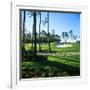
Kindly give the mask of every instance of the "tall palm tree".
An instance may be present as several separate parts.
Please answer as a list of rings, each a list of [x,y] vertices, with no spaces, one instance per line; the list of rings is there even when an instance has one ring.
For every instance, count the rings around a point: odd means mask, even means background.
[[[20,23],[21,27],[20,25],[21,33],[21,37],[22,39],[20,43],[21,43],[21,50],[22,56],[21,57],[23,61],[25,59],[23,58],[25,55],[25,45],[24,47],[25,39],[25,27],[26,15],[26,11],[21,11],[20,20],[21,20]]]
[[[47,23],[48,25],[47,25],[48,37],[48,48],[49,46],[48,51],[49,53],[51,51],[50,40],[50,36],[49,27],[49,11],[47,14],[48,22]]]
[[[50,38],[49,25],[49,12],[47,12],[47,16],[43,22],[43,24],[44,26],[47,22],[47,28],[48,36],[47,34],[48,38],[47,36],[48,46],[48,52],[52,51],[51,50],[50,42]]]
[[[34,47],[34,51],[33,52],[36,57],[37,54],[37,48],[36,43],[37,45],[36,38],[37,34],[36,33],[36,11],[34,11],[33,14],[33,39]]]
[[[24,47],[25,39],[25,27],[26,15],[26,11],[24,10],[22,14],[23,14],[23,18],[21,18],[22,22],[22,43],[21,41],[22,49],[22,53],[24,56],[25,50],[25,45]]]
[[[31,43],[32,43],[31,47],[32,53],[34,49],[33,38],[33,26],[32,24],[32,30],[31,39]],[[33,12],[29,11],[28,10],[28,15],[30,19],[32,17],[33,19]]]
[[[41,42],[40,37],[41,25],[41,13],[39,13],[40,17],[39,28],[39,51],[41,51],[41,50],[40,40]]]
[[[41,51],[40,38],[41,25],[41,12],[36,12],[36,16],[39,15],[40,16],[39,29],[39,51]],[[32,29],[32,52],[34,49],[34,43],[33,45],[34,41],[34,33]],[[30,18],[32,17],[34,12],[29,12],[28,14]],[[33,28],[34,30],[34,25]],[[34,17],[33,16],[33,18],[34,18]]]
[[[26,11],[24,9],[23,14],[23,44],[25,41],[25,27],[26,15]]]

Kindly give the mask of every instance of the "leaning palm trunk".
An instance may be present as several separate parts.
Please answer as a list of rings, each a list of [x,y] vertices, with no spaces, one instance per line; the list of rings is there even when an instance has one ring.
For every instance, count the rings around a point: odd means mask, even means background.
[[[48,39],[47,37],[48,41],[48,52],[52,51],[51,50],[50,43],[50,38],[49,27],[49,12],[47,13],[48,21],[47,29],[48,31]]]

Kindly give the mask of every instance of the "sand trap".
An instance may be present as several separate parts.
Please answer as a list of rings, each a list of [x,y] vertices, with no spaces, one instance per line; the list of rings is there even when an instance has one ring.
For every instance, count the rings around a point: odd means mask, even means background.
[[[65,44],[61,45],[57,45],[56,47],[61,48],[64,47],[62,48],[67,47],[72,47],[72,45],[68,44]]]

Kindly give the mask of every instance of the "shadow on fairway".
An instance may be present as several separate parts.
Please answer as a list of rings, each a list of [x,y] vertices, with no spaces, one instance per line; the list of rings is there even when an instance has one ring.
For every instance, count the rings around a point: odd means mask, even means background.
[[[79,76],[80,74],[80,68],[78,68],[68,65],[53,61],[48,61],[48,56],[44,56],[41,55],[37,56],[37,58],[34,62],[33,58],[31,61],[31,59],[27,61],[24,61],[21,63],[26,62],[24,63],[26,64],[22,65],[22,68],[24,67],[24,69],[22,69],[22,73],[22,78],[34,78],[43,77],[41,78],[46,77],[53,77],[68,76]],[[33,64],[29,64],[32,62],[33,62]],[[28,63],[28,67],[27,65]]]

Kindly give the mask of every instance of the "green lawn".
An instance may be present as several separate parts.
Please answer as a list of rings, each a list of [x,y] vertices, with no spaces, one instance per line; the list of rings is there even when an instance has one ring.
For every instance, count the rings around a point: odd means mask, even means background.
[[[69,44],[73,45],[73,47],[61,48],[57,48],[55,44],[53,43],[51,43],[51,49],[52,51],[63,52],[79,52],[80,50],[80,44],[78,43],[71,43]],[[44,43],[45,44],[41,44],[41,47],[42,51],[47,50],[48,50],[48,44]],[[25,46],[26,51],[27,50],[31,50],[31,45],[32,47],[31,43],[26,43]],[[37,44],[37,46],[37,52],[39,49]]]
[[[53,43],[51,43],[51,53],[50,53],[46,55],[40,55],[39,53],[38,58],[40,58],[36,61],[32,61],[30,57],[27,61],[22,61],[21,65],[22,73],[22,78],[32,78],[47,77],[53,77],[68,76],[79,76],[80,74],[80,44],[78,43],[72,43],[72,47],[61,48],[57,48],[55,44]],[[45,44],[45,43],[41,45],[41,50],[42,48],[43,53],[47,53],[43,51],[47,51],[48,49],[48,44]],[[25,49],[26,51],[30,51],[31,49],[31,44],[29,43],[30,44],[25,44]],[[37,52],[38,50],[38,44],[37,46]]]

